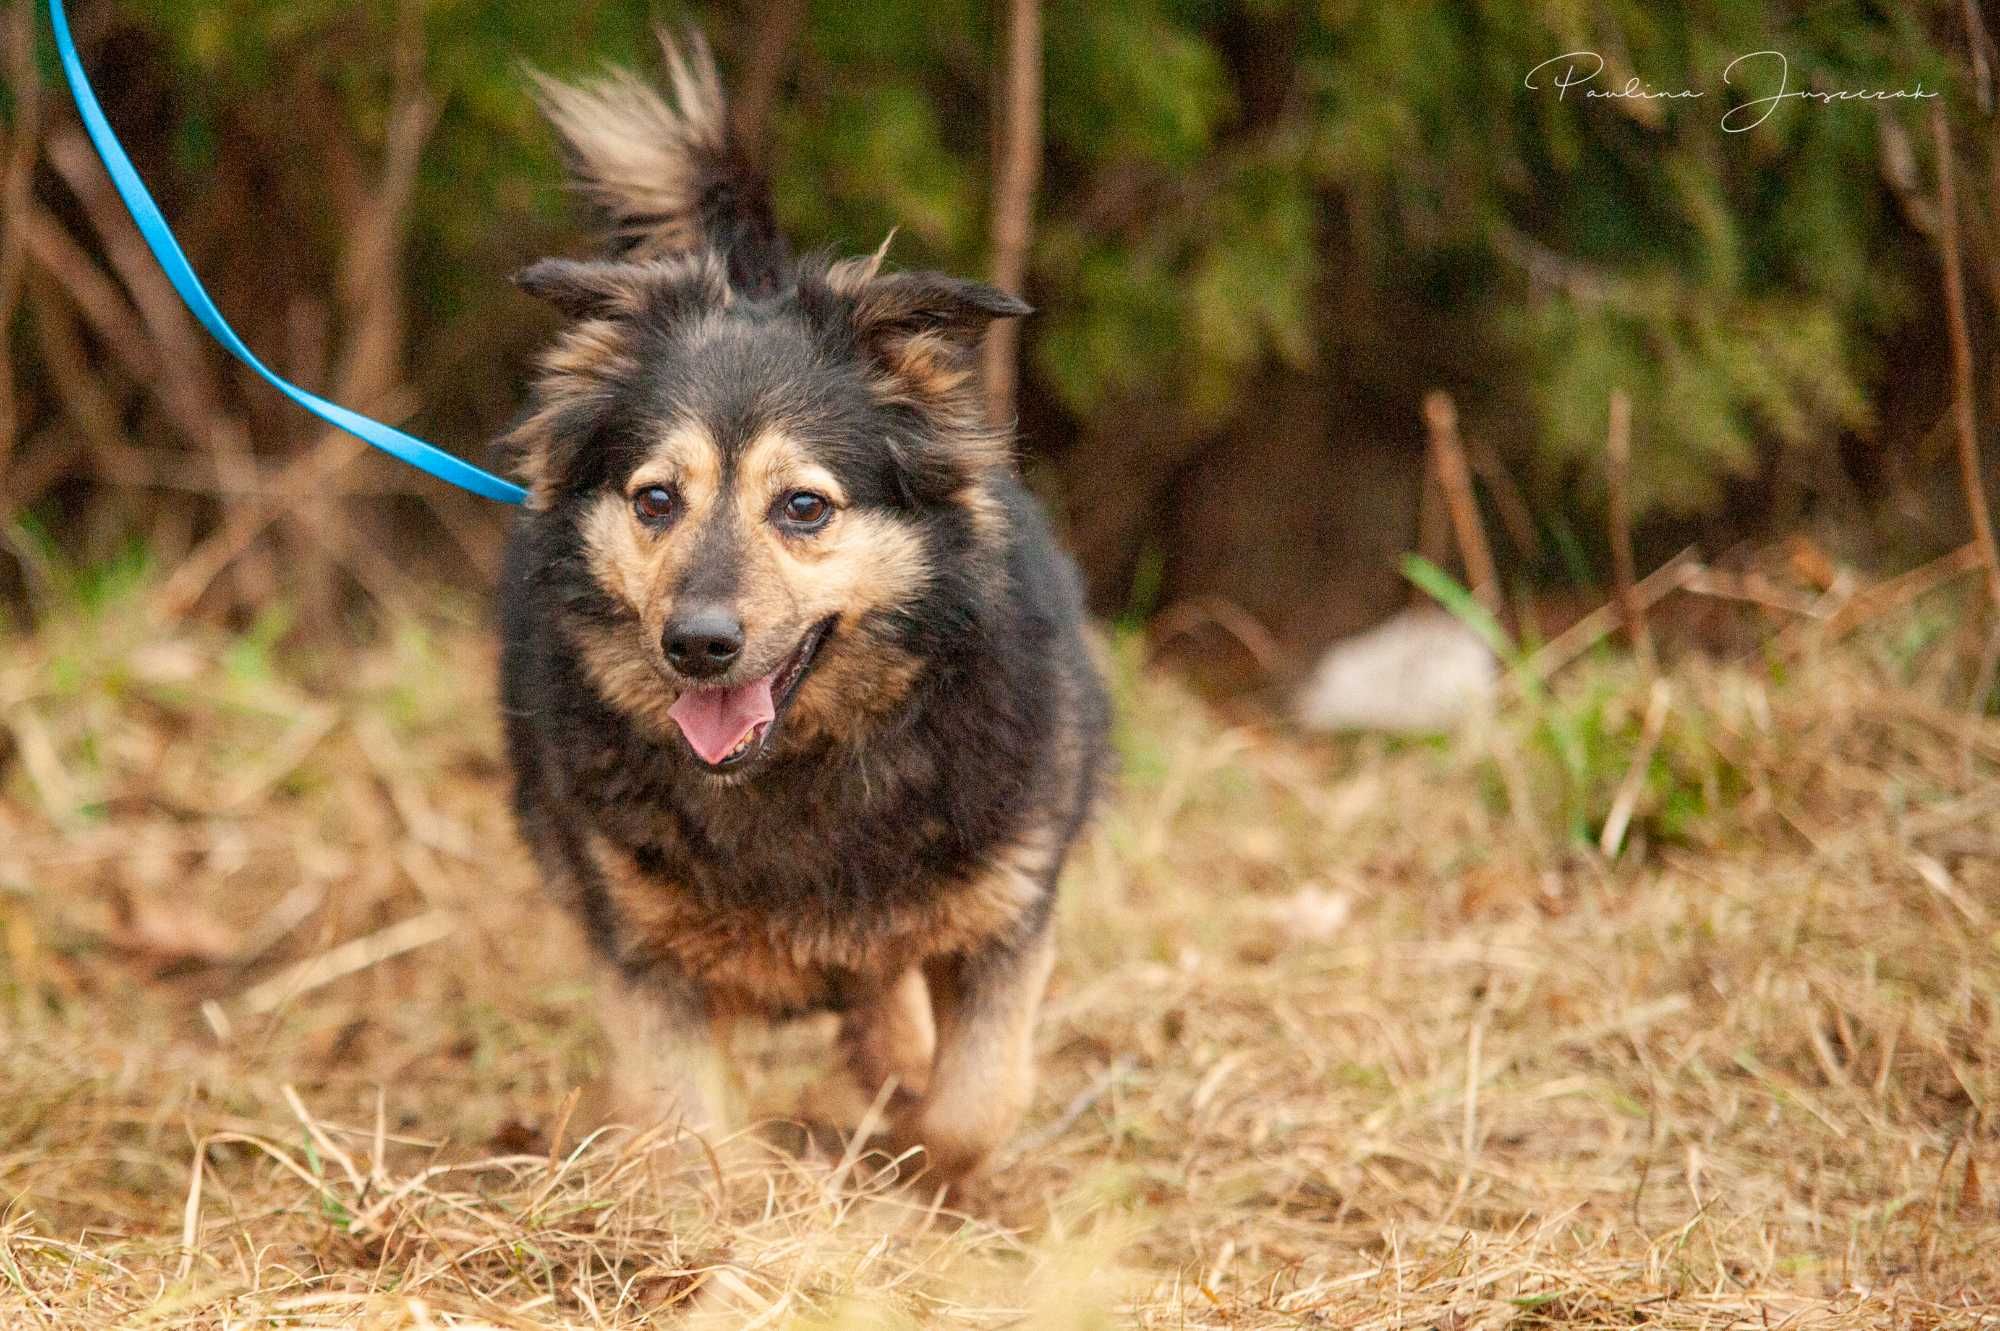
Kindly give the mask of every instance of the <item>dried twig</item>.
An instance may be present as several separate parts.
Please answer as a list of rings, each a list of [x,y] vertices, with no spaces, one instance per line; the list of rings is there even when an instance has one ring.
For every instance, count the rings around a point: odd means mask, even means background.
[[[1502,529],[1521,558],[1531,560],[1539,556],[1540,542],[1533,514],[1520,487],[1491,443],[1482,434],[1475,433],[1461,436],[1473,470],[1487,485],[1490,497],[1500,516]]]
[[[152,597],[154,612],[169,619],[189,612],[218,576],[258,539],[265,529],[280,516],[282,505],[289,500],[304,500],[369,448],[364,441],[345,433],[331,432],[320,437],[313,449],[295,458],[262,489],[263,500],[233,508],[222,529],[209,536],[180,563]]]
[[[246,1012],[258,1015],[268,1014],[298,996],[395,957],[442,940],[457,928],[456,918],[449,912],[434,909],[299,962],[242,992],[237,1001]]]
[[[41,120],[40,84],[34,49],[34,6],[27,0],[16,0],[9,12],[0,42],[4,42],[4,63],[13,103],[13,115],[4,140],[5,158],[4,177],[0,177],[0,243],[0,474],[5,472],[21,426],[11,347],[6,339],[24,289],[25,251],[21,229],[31,196],[31,187],[40,144]]]
[[[1007,0],[1007,44],[996,148],[992,220],[993,282],[1002,290],[1019,294],[1026,275],[1034,199],[1039,178],[1041,153],[1042,39],[1040,0]],[[1002,320],[987,333],[983,354],[989,419],[997,423],[1014,418],[1020,338],[1019,320]]]
[[[139,383],[153,385],[163,373],[157,345],[143,333],[138,315],[117,284],[61,224],[45,210],[30,202],[14,223],[26,252],[61,290],[108,353]],[[191,440],[200,441],[199,422],[175,411],[184,404],[185,398],[162,399],[171,419]]]
[[[226,812],[244,808],[264,798],[268,792],[294,773],[341,720],[342,714],[339,708],[324,702],[307,706],[287,730],[253,762],[245,765],[218,793],[215,808]]]
[[[1755,573],[1744,574],[1724,569],[1704,568],[1683,587],[1690,595],[1754,606],[1804,618],[1824,620],[1830,613],[1822,603],[1822,598],[1805,596],[1771,584],[1769,579]]]
[[[1893,116],[1877,116],[1878,170],[1906,224],[1917,234],[1928,237],[1936,236],[1938,222],[1936,204],[1923,186],[1914,144],[1902,124]]]
[[[121,406],[108,383],[117,377],[107,367],[92,366],[70,309],[37,274],[37,294],[31,305],[39,340],[37,351],[46,379],[67,416],[102,465],[108,458],[128,456],[137,451],[126,433]],[[17,467],[8,469],[5,499],[11,504],[25,504],[34,498],[37,491],[20,483]]]
[[[1447,393],[1435,389],[1425,397],[1423,411],[1430,438],[1430,450],[1473,596],[1489,611],[1497,614],[1501,609],[1497,574],[1479,511],[1463,447],[1459,441],[1455,406]]]
[[[1614,389],[1610,395],[1607,449],[1608,521],[1615,595],[1627,639],[1644,672],[1650,676],[1657,667],[1643,607],[1636,596],[1636,574],[1631,532],[1630,475],[1631,443],[1631,400],[1623,389]]]
[[[1189,598],[1174,603],[1156,616],[1150,629],[1156,655],[1168,643],[1205,625],[1213,625],[1234,639],[1255,661],[1266,677],[1276,677],[1294,664],[1290,656],[1267,628],[1244,608],[1225,597],[1209,595]]]
[[[60,480],[85,452],[84,438],[79,432],[59,427],[39,429],[26,440],[22,458],[11,463],[0,479],[0,515],[23,510]],[[4,528],[0,528],[0,553],[18,560],[24,556],[20,542],[6,539]]]
[[[324,139],[330,179],[349,224],[338,275],[341,326],[349,331],[332,376],[338,401],[377,400],[393,392],[400,376],[404,326],[402,304],[404,297],[401,244],[425,146],[435,126],[440,107],[423,82],[424,51],[421,12],[414,3],[401,6],[394,64],[395,87],[385,135],[382,159],[374,182],[364,184],[345,137],[331,132]]]
[[[1616,860],[1621,850],[1638,800],[1645,788],[1646,778],[1663,732],[1671,701],[1671,689],[1666,679],[1655,679],[1651,687],[1639,742],[1601,830],[1599,849],[1607,860]]]
[[[1608,603],[1590,612],[1541,647],[1527,661],[1526,668],[1533,675],[1544,679],[1571,663],[1616,629],[1621,621],[1616,604]],[[1674,592],[1686,587],[1704,571],[1693,547],[1687,547],[1636,584],[1634,591],[1638,605],[1648,609]]]
[[[1461,1154],[1469,1169],[1478,1141],[1478,1101],[1482,1070],[1482,1044],[1489,1011],[1483,1004],[1481,1011],[1469,1025],[1468,1033],[1460,1134]]]
[[[1940,209],[1940,243],[1954,381],[1954,413],[1961,471],[1973,532],[1984,566],[1990,602],[2000,607],[2000,550],[1996,550],[1984,484],[1973,398],[1973,366],[1963,287],[1950,127],[1941,104],[1933,106],[1931,120],[1938,158]]]
[[[1993,89],[1993,67],[1995,56],[1995,43],[1982,18],[1977,0],[1962,0],[1961,7],[1963,19],[1967,30],[1968,46],[1974,74],[1974,84],[1978,105],[1983,113],[1992,114],[1995,108]]]
[[[1809,643],[1821,646],[1837,641],[1865,625],[1916,600],[1955,578],[1985,566],[1985,554],[1976,539],[1937,559],[1859,592],[1822,619],[1802,621],[1787,628],[1772,644],[1779,652],[1795,652]]]
[[[180,1260],[176,1270],[176,1281],[187,1281],[199,1253],[199,1239],[202,1197],[209,1139],[203,1138],[196,1142],[193,1150],[189,1185],[183,1205]]]
[[[1435,451],[1426,447],[1420,469],[1415,538],[1415,552],[1430,564],[1445,567],[1451,558],[1451,537],[1442,486],[1438,477]],[[1413,581],[1406,590],[1412,603],[1427,603],[1429,598]]]
[[[247,468],[251,441],[241,421],[226,407],[221,382],[215,372],[204,333],[172,287],[113,191],[107,174],[80,130],[70,129],[53,136],[48,144],[48,159],[82,207],[157,354],[161,370],[151,385],[172,419],[191,442],[218,450],[226,467]]]
[[[141,376],[168,419],[198,452],[205,454],[232,489],[248,490],[256,484],[252,440],[247,423],[230,408],[204,333],[175,292],[115,194],[101,163],[80,130],[71,128],[51,137],[47,149],[48,161],[70,189],[99,240],[107,262],[129,296],[129,309],[147,335],[158,372]],[[58,262],[55,270],[87,316],[99,327],[115,328],[135,320],[110,313],[125,306],[125,298],[109,299],[102,292],[111,285],[108,276],[89,277],[96,266],[71,241],[65,257],[60,239],[41,228],[35,238],[39,257]],[[276,568],[267,560],[239,570],[245,597],[267,599],[276,586]],[[110,333],[106,342],[115,349],[131,335]]]
[[[1127,1053],[1115,1059],[1069,1102],[1057,1117],[1039,1130],[1023,1136],[1006,1151],[1005,1160],[1012,1161],[1030,1155],[1047,1147],[1058,1140],[1079,1122],[1102,1097],[1135,1070],[1139,1061]]]

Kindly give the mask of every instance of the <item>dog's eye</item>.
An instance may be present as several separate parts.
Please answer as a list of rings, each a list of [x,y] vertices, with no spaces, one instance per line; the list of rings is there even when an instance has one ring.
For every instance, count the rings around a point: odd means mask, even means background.
[[[785,497],[780,507],[781,516],[788,525],[803,530],[815,530],[824,525],[832,514],[832,503],[824,496],[808,491],[795,491]]]
[[[675,516],[678,506],[677,498],[673,490],[668,487],[655,485],[642,489],[633,496],[633,505],[636,515],[643,521],[654,524],[666,522]]]

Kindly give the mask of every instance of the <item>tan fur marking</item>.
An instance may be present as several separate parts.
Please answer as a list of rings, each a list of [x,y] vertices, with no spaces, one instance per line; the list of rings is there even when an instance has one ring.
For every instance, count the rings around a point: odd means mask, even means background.
[[[628,960],[667,960],[705,987],[717,1012],[797,1010],[826,1002],[830,971],[841,970],[883,986],[909,966],[935,954],[970,950],[1011,932],[1040,897],[1040,884],[1005,866],[958,885],[942,884],[919,905],[829,919],[756,910],[703,908],[681,889],[645,877],[629,854],[594,834],[589,846],[612,903],[625,925],[624,946]],[[1010,867],[1023,851],[1001,858]]]
[[[948,397],[967,385],[973,376],[969,358],[963,350],[937,334],[919,333],[902,340],[895,345],[893,359],[898,374],[920,393],[931,398],[940,399]]]
[[[677,422],[634,470],[627,485],[628,496],[650,485],[665,485],[676,489],[697,526],[716,496],[720,482],[721,455],[708,429],[697,421]],[[677,527],[689,526],[685,518]]]
[[[578,522],[587,564],[597,582],[610,594],[637,608],[647,597],[655,581],[655,550],[648,548],[641,530],[631,514],[629,502],[621,495],[609,493],[598,496]]]
[[[1006,516],[999,501],[994,495],[985,477],[981,477],[953,494],[952,498],[969,516],[979,546],[984,549],[997,549],[1006,537]]]
[[[602,699],[634,722],[649,738],[659,743],[681,743],[670,710],[678,695],[665,681],[656,662],[659,648],[632,628],[596,629],[573,630],[569,635]]]
[[[528,431],[529,422],[525,423],[503,442],[508,460],[506,471],[528,493],[523,505],[531,511],[545,511],[553,501],[553,483],[548,470],[549,460],[546,447]]]
[[[540,357],[541,373],[534,390],[535,407],[506,442],[515,459],[514,472],[529,493],[527,507],[543,511],[550,505],[557,480],[549,471],[549,453],[554,446],[557,423],[561,415],[605,390],[605,384],[631,367],[630,353],[619,325],[610,320],[586,320],[565,330],[556,343]]]
[[[825,613],[844,612],[855,615],[905,603],[920,593],[933,574],[921,537],[910,527],[887,513],[840,511],[824,531],[812,537],[790,538],[773,531],[768,538],[784,574],[791,598],[804,608],[809,621]]]
[[[817,462],[795,438],[781,429],[764,429],[747,445],[738,461],[735,473],[739,511],[747,522],[764,522],[773,503],[784,493],[800,488],[826,495],[837,507],[846,504],[846,493],[833,473]]]
[[[600,587],[634,611],[637,624],[607,626],[577,625],[568,633],[601,696],[659,740],[666,741],[677,730],[667,712],[677,696],[661,675],[658,645],[668,611],[665,592],[684,558],[684,550],[667,542],[650,539],[633,516],[629,502],[623,495],[608,493],[599,497],[578,523],[588,566]]]
[[[843,735],[902,698],[918,673],[918,662],[899,649],[870,639],[865,628],[870,615],[916,599],[933,575],[921,539],[907,526],[888,514],[847,510],[837,514],[825,531],[812,538],[788,538],[768,528],[771,581],[746,583],[783,598],[796,609],[800,630],[831,615],[840,615],[844,630],[827,648],[795,698],[787,723],[795,736]]]
[[[1032,1100],[1035,1081],[1033,1042],[1035,1022],[1054,960],[1053,934],[1046,926],[1002,974],[984,973],[970,983],[963,978],[957,958],[940,954],[926,966],[936,1025],[936,1051],[926,1092],[920,1102],[902,1105],[897,1130],[905,1142],[924,1145],[929,1165],[940,1177],[955,1178],[977,1170],[1012,1133]],[[1055,829],[1043,826],[991,861],[983,879],[987,891],[1002,896],[1038,897],[1058,852]]]
[[[867,380],[871,394],[880,402],[918,407],[930,415],[939,432],[968,475],[1013,466],[1011,434],[988,424],[969,362],[962,368],[947,357],[964,353],[940,353],[934,335],[922,334],[886,345],[881,362]]]
[[[632,368],[629,349],[620,324],[610,320],[594,319],[577,323],[563,330],[556,343],[541,355],[538,365],[544,374],[552,377],[575,376],[598,384]],[[564,386],[552,382],[548,387],[559,390]]]
[[[920,663],[907,652],[867,637],[849,637],[826,651],[792,703],[785,722],[789,734],[802,741],[819,738],[842,742],[856,740],[869,724],[905,698],[921,672]]]

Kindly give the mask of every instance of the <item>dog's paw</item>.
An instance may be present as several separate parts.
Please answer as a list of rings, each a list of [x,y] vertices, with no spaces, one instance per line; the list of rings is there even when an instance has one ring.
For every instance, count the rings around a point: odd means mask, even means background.
[[[1002,1094],[998,1088],[988,1088],[995,1092],[984,1097],[943,1095],[912,1099],[898,1114],[892,1109],[892,1137],[900,1149],[920,1148],[922,1153],[916,1162],[926,1179],[958,1184],[985,1171],[1024,1117],[1029,1097],[1026,1093]]]
[[[596,1079],[585,1084],[572,1121],[572,1129],[585,1133],[603,1127],[618,1126],[642,1132],[664,1127],[712,1137],[722,1125],[712,1100],[693,1084],[672,1086],[638,1083],[613,1076]]]

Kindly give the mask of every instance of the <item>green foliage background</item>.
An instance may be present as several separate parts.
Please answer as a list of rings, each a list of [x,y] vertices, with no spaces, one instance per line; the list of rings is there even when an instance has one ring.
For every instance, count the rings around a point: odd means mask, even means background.
[[[1387,384],[1392,420],[1325,420],[1325,448],[1358,431],[1415,439],[1420,377],[1451,386],[1546,511],[1595,503],[1607,391],[1630,388],[1641,429],[1638,500],[1654,513],[1703,513],[1723,500],[1726,482],[1800,459],[1826,463],[1841,440],[1875,437],[1872,403],[1892,343],[1934,317],[1932,254],[1886,182],[1897,151],[1912,152],[1930,189],[1928,102],[1784,106],[1751,133],[1722,133],[1730,59],[1772,47],[1789,56],[1791,87],[1940,89],[1963,124],[1982,121],[1965,88],[1961,6],[1948,0],[1665,4],[1644,0],[1316,0],[1049,0],[1045,10],[1047,151],[1031,264],[1027,410],[1038,446],[1059,457],[1119,428],[1132,401],[1171,411],[1195,434],[1255,422],[1260,375],[1356,376]],[[454,440],[504,421],[523,359],[547,323],[502,281],[513,265],[582,240],[522,78],[522,64],[574,75],[608,61],[653,65],[649,29],[697,21],[713,35],[731,82],[740,82],[763,6],[421,0],[126,0],[81,6],[113,108],[206,265],[283,237],[292,282],[330,282],[343,224],[296,142],[328,106],[364,154],[380,146],[398,23],[422,23],[426,77],[442,108],[411,221],[411,369],[432,426]],[[860,252],[895,227],[899,262],[985,269],[996,11],[972,0],[811,4],[772,110],[772,160],[783,219],[802,243]],[[1528,69],[1578,49],[1605,53],[1598,84],[1703,89],[1690,101],[1589,101],[1523,86]],[[1180,456],[1133,484],[1160,494]],[[1773,91],[1768,60],[1746,82],[1755,95]],[[254,291],[223,291],[235,310],[260,302]]]

